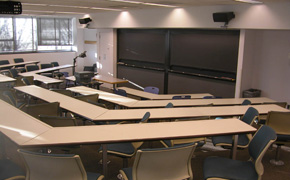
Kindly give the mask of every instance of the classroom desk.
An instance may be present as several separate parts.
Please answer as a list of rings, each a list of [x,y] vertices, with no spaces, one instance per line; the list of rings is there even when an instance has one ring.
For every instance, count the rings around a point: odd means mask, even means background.
[[[222,106],[200,107],[193,107],[171,108],[161,108],[139,109],[125,109],[109,110],[94,119],[94,121],[113,121],[120,120],[125,121],[136,120],[140,120],[146,112],[150,112],[150,116],[149,121],[152,119],[175,119],[182,118],[201,117],[208,116],[212,117],[221,116],[241,116],[246,112],[249,107],[255,107],[259,112],[259,114],[266,114],[270,111],[276,111],[289,112],[289,110],[274,104],[270,104],[268,105],[261,105],[239,106]]]
[[[71,97],[55,92],[49,90],[44,88],[39,87],[34,85],[29,85],[31,86],[25,86],[13,87],[17,90],[25,93],[31,96],[33,96],[43,100],[47,102],[60,102],[60,107],[77,114],[88,119],[93,120],[108,110],[92,104],[79,100],[75,98]]]
[[[113,88],[115,89],[116,88],[116,84],[126,83],[129,81],[127,80],[119,79],[111,76],[97,75],[92,78],[97,81],[106,83],[113,84]]]
[[[99,99],[101,99],[121,106],[129,108],[161,108],[166,106],[170,102],[176,107],[202,106],[211,104],[215,106],[226,105],[241,105],[242,102],[246,99],[250,100],[252,104],[273,103],[277,102],[273,100],[265,97],[247,98],[232,98],[210,99],[190,99],[162,100],[138,100],[131,98],[117,95],[112,93],[106,92],[83,86],[77,86],[75,87],[67,88],[68,90],[85,95],[92,94],[99,94]]]
[[[43,146],[81,144],[102,144],[103,150],[103,162],[107,162],[107,157],[106,144],[113,143],[153,140],[186,138],[203,137],[210,137],[220,135],[235,135],[231,155],[234,160],[236,156],[236,148],[238,134],[249,133],[254,133],[256,129],[237,119],[224,119],[222,120],[213,120],[178,122],[149,123],[135,124],[110,125],[94,126],[66,127],[54,128],[41,134],[38,136],[22,144],[25,146]],[[107,163],[103,163],[103,173],[106,178],[108,173]]]
[[[42,122],[37,119],[18,109],[2,100],[0,100],[0,110],[1,114],[0,119],[0,131],[4,134],[10,139],[12,140],[19,145],[21,145],[31,139],[34,138],[40,134],[41,134],[50,129],[52,129],[52,127]]]
[[[18,63],[14,63],[10,64],[0,65],[0,69],[6,67],[10,67],[11,68],[15,66],[23,65],[30,64],[36,64],[40,62],[41,61],[26,61],[24,62]]]
[[[128,94],[139,97],[152,100],[168,100],[173,98],[173,96],[179,96],[190,95],[191,97],[191,99],[201,99],[205,96],[214,96],[211,94],[207,93],[189,94],[156,94],[145,92],[140,90],[132,89],[134,88],[123,87],[119,87],[119,89],[122,89],[126,91],[127,93]]]
[[[169,119],[188,118],[193,117],[212,116],[238,116],[243,115],[250,106],[224,106],[202,107],[194,107],[170,108],[161,108],[139,109],[126,109],[110,110],[78,100],[74,98],[55,92],[39,87],[33,85],[31,86],[27,86],[15,87],[15,89],[41,99],[48,102],[54,102],[59,101],[61,107],[93,121],[121,121],[140,120],[147,111],[151,113],[150,119]],[[288,112],[289,110],[273,104],[267,105],[250,105],[258,110],[260,114],[266,114],[270,111],[281,111]]]
[[[93,80],[105,83],[113,84],[113,88],[116,88],[116,84],[126,83],[129,81],[127,80],[119,79],[111,76],[97,75],[96,75],[91,79]],[[73,82],[75,81],[75,77],[73,76],[69,76],[71,77],[67,77],[66,80],[73,81]]]
[[[62,65],[54,67],[42,69],[37,70],[33,71],[32,71],[21,73],[18,75],[25,76],[29,76],[33,74],[36,74],[48,72],[57,71],[61,69],[64,69],[73,67],[73,65],[67,64],[66,65]]]
[[[91,88],[84,86],[74,86],[76,87],[65,88],[73,92],[83,94],[81,95],[99,94],[99,99],[100,99],[116,104],[121,106],[128,107],[134,106],[138,101],[138,100],[127,97],[121,96],[116,94],[103,91]]]
[[[10,77],[0,74],[0,83],[5,83],[14,82],[17,80],[15,79]]]
[[[103,162],[107,162],[107,157],[106,144],[111,143],[127,142],[152,140],[185,138],[204,137],[208,137],[220,135],[234,135],[232,153],[234,159],[236,154],[237,135],[245,133],[254,133],[256,129],[237,119],[208,120],[175,122],[152,123],[136,124],[107,125],[97,126],[52,127],[50,126],[23,112],[11,105],[1,100],[0,101],[0,112],[2,115],[0,118],[0,131],[10,139],[22,148],[29,147],[41,147],[67,145],[78,144],[102,144],[104,150],[103,153]],[[103,173],[106,177],[108,173],[107,163],[103,163]]]

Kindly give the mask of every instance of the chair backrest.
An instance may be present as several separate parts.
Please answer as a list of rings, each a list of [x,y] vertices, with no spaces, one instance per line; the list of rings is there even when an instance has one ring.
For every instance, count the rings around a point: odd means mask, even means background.
[[[173,108],[175,106],[170,102],[164,107],[167,108]]]
[[[21,155],[25,163],[26,169],[26,179],[33,180],[59,180],[70,179],[87,180],[87,174],[85,170],[79,155],[67,154],[47,154],[28,151],[20,149],[18,151]]]
[[[25,68],[27,72],[38,70],[39,70],[39,66],[35,65],[26,65]]]
[[[7,60],[0,60],[0,65],[10,64],[11,63]],[[4,70],[5,69],[10,69],[12,67],[2,67],[4,68],[0,68],[0,69]]]
[[[91,101],[92,102],[98,102],[99,94],[91,94],[89,95],[82,95],[74,97],[76,98],[83,101],[87,102]]]
[[[40,69],[50,68],[53,67],[52,64],[40,64]]]
[[[268,112],[267,120],[266,121],[266,125],[267,125],[274,129],[277,134],[282,135],[290,135],[290,112],[285,112],[272,111]]]
[[[254,165],[257,173],[259,177],[261,177],[264,171],[263,165],[262,163],[262,159],[267,150],[274,141],[276,140],[277,136],[275,132],[271,127],[265,125],[261,127],[260,127],[256,133],[255,134],[249,145],[249,154]]]
[[[24,76],[26,77],[22,77],[21,80],[25,85],[33,85],[34,83],[33,79],[35,78],[32,76]]]
[[[4,100],[12,105],[16,107],[17,105],[16,98],[14,94],[10,91],[4,91],[2,94],[4,98],[3,100]]]
[[[121,89],[114,89],[113,91],[115,94],[127,97],[127,92],[125,90]]]
[[[77,124],[76,119],[68,117],[53,116],[43,115],[39,115],[39,119],[45,123],[53,127],[62,127],[73,126],[77,126]]]
[[[58,62],[51,62],[52,67],[56,67],[60,65],[59,64]]]
[[[140,121],[140,123],[147,123],[149,119],[151,114],[149,113],[151,112],[146,112]]]
[[[251,101],[247,99],[246,99],[240,104],[243,105],[250,105],[251,103]]]
[[[69,90],[65,89],[56,89],[50,88],[52,89],[48,89],[50,90],[58,93],[72,97],[73,97],[73,92]]]
[[[83,71],[90,71],[94,72],[94,67],[92,66],[84,66]]]
[[[249,107],[244,115],[243,114],[242,121],[250,125],[252,125],[254,122],[259,116],[259,112],[257,111],[258,110],[252,107]]]
[[[14,58],[14,62],[16,63],[20,63],[24,62],[23,58]]]
[[[160,179],[172,180],[181,179],[193,179],[193,175],[191,165],[191,159],[196,146],[196,144],[187,144],[189,145],[178,146],[167,148],[148,149],[138,150],[135,159],[133,166],[132,171],[133,180],[139,180]]]
[[[191,99],[191,96],[189,95],[184,95],[180,96],[173,96],[172,99]]]
[[[26,107],[26,112],[32,116],[39,119],[39,115],[43,115],[58,116],[60,115],[60,103],[58,102],[53,102],[51,103],[38,104],[28,105]]]
[[[14,58],[14,63],[20,63],[24,62],[23,58]],[[16,65],[18,66],[14,66],[17,67],[24,67],[26,65]]]
[[[148,86],[144,88],[144,92],[150,92],[148,93],[158,94],[159,92],[159,88],[151,86]]]
[[[14,78],[19,76],[18,73],[18,72],[15,68],[11,68],[10,70],[9,68],[10,76]]]

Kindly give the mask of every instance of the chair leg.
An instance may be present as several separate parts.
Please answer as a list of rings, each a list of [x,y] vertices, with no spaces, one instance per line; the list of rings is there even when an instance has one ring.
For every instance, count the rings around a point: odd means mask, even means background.
[[[280,152],[282,144],[281,146],[281,144],[277,144],[276,155],[275,154],[275,159],[270,160],[270,162],[271,164],[279,166],[284,165],[284,162],[281,160],[279,160]]]

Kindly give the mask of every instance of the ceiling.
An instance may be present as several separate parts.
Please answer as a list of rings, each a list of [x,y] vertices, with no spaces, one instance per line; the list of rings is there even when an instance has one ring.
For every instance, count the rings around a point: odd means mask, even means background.
[[[123,2],[119,2],[120,0],[14,0],[22,2],[22,14],[37,15],[80,15],[110,11],[117,11],[136,10],[141,9],[164,8],[169,8],[195,6],[201,6],[224,5],[231,5],[244,4],[244,3],[233,1],[235,0],[121,0],[123,1],[134,1],[134,3]],[[290,2],[290,0],[259,0],[264,3],[273,2]],[[160,5],[169,5],[167,6],[158,6]]]

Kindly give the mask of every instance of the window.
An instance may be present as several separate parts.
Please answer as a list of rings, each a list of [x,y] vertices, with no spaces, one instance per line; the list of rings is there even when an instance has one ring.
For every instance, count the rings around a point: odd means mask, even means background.
[[[46,18],[24,17],[0,17],[0,52],[25,52],[48,51],[71,51],[73,44],[72,19],[68,18]]]

